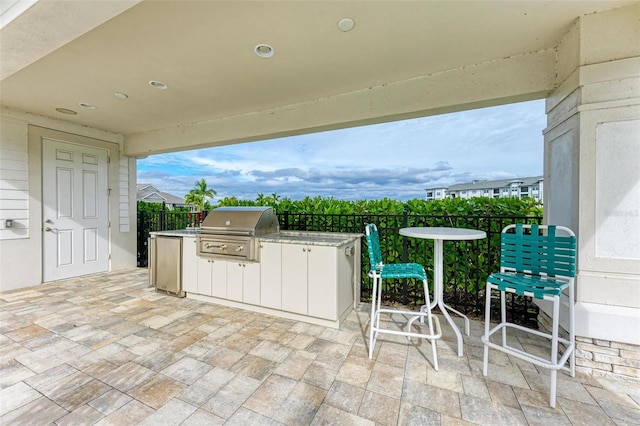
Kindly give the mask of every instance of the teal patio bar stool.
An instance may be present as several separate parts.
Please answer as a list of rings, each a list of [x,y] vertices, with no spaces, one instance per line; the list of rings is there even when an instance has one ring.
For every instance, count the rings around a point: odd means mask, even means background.
[[[366,239],[370,261],[370,269],[368,276],[372,278],[373,283],[372,294],[369,345],[369,358],[372,359],[374,348],[378,335],[382,333],[406,336],[410,341],[412,337],[427,339],[431,342],[434,369],[438,370],[436,342],[442,335],[438,318],[431,313],[429,291],[426,273],[422,265],[415,263],[403,263],[385,264],[382,260],[378,231],[375,224],[367,224],[365,228]],[[382,290],[382,279],[420,279],[423,283],[426,307],[421,311],[415,311],[385,308],[381,306]],[[402,315],[408,318],[406,328],[398,330],[382,327],[380,319],[382,314],[395,315]],[[426,316],[429,333],[423,333],[419,331],[414,331],[413,324],[417,318],[423,324]]]
[[[481,340],[484,345],[483,376],[487,376],[489,352],[490,348],[500,351],[550,370],[550,406],[555,408],[556,400],[557,370],[566,370],[575,378],[575,346],[574,285],[576,270],[576,238],[574,233],[566,227],[550,225],[529,225],[517,224],[507,226],[502,230],[501,243],[500,272],[491,274],[486,283],[485,332]],[[507,321],[505,298],[505,293],[512,293],[553,303],[551,333],[521,326]],[[547,356],[541,356],[507,344],[507,329],[515,329],[547,339],[550,343],[550,351]],[[490,328],[491,290],[498,290],[500,294],[500,321],[494,328]],[[559,336],[560,307],[566,305],[568,309],[568,339]],[[491,335],[501,331],[500,343],[491,342]],[[565,289],[568,294],[564,296]],[[564,347],[561,351],[559,345]]]

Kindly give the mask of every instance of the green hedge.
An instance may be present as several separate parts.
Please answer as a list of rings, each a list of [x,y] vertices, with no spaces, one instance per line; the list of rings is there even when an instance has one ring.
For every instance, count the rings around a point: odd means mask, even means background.
[[[531,198],[491,198],[479,197],[468,199],[449,199],[428,201],[420,199],[413,199],[405,202],[386,198],[375,200],[361,200],[353,201],[336,199],[332,197],[306,197],[301,200],[292,200],[286,197],[280,197],[276,194],[266,196],[259,194],[256,200],[240,200],[235,197],[228,197],[221,199],[212,207],[227,206],[252,206],[259,205],[272,206],[279,215],[286,211],[293,213],[338,214],[404,214],[402,213],[436,216],[542,216],[542,207],[541,203]]]

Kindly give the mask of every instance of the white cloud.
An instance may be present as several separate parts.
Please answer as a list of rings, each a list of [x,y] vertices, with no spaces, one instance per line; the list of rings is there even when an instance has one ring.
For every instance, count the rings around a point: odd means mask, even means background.
[[[344,199],[380,198],[385,197],[400,199],[423,198],[425,188],[469,181],[476,178],[491,179],[542,175],[543,129],[545,125],[544,101],[529,102],[362,127],[177,153],[152,156],[138,161],[138,182],[150,182],[166,192],[182,196],[192,189],[196,181],[203,178],[219,193],[217,197],[234,196],[243,199],[255,199],[258,193],[276,194],[294,199],[318,195]]]

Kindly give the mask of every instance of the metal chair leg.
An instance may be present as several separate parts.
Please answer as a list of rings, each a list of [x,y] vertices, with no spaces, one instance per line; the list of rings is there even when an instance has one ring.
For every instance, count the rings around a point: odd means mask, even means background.
[[[491,287],[489,283],[486,283],[485,294],[486,292],[485,313],[485,328],[484,339],[488,341],[489,338],[490,322],[491,292]],[[485,343],[484,347],[483,360],[483,376],[487,376],[488,372],[489,347]]]
[[[437,347],[435,339],[431,339],[432,352],[434,368],[437,372],[438,370]],[[431,309],[428,309],[427,314],[427,319],[429,331],[430,335],[435,335],[435,329],[434,331],[433,321]],[[424,286],[425,296],[425,302],[427,307],[431,306],[430,305],[430,299],[428,291],[428,284],[426,280],[423,281]]]
[[[378,303],[377,302],[377,278],[374,277],[373,282],[372,294],[373,298],[371,305],[370,329],[369,348],[369,359],[373,359],[373,353],[375,342],[375,338],[374,333],[376,329],[376,322],[378,319],[379,314],[377,312]]]

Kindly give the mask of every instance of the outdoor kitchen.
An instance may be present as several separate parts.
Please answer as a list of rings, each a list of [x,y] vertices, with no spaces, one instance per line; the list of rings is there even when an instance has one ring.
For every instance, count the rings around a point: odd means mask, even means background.
[[[360,285],[361,234],[324,232],[280,231],[277,217],[272,207],[220,207],[211,211],[198,228],[179,230],[152,232],[149,239],[149,281],[156,289],[173,295],[330,327],[337,328],[352,310],[359,299]]]

